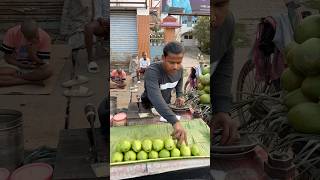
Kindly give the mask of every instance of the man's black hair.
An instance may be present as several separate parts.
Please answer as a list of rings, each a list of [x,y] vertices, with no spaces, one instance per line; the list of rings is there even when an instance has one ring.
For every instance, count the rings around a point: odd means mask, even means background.
[[[163,54],[165,57],[169,55],[167,54],[177,54],[184,53],[184,48],[181,43],[177,42],[171,42],[167,43],[163,50]]]

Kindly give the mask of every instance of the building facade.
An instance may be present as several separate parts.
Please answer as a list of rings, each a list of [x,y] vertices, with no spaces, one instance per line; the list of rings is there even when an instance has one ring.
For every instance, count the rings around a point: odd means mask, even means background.
[[[149,11],[149,1],[143,0],[111,0],[110,3],[110,49],[111,61],[128,61],[134,55],[141,56],[142,52],[150,53],[150,42],[149,37],[150,31],[150,27],[149,20],[150,22]]]

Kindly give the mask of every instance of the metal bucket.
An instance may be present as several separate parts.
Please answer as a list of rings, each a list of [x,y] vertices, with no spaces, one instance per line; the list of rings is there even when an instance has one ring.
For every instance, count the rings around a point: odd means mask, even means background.
[[[117,97],[113,96],[111,96],[110,99],[110,115],[115,115],[117,112]]]
[[[23,136],[22,117],[22,113],[18,111],[5,109],[0,109],[0,167],[2,167],[6,168],[11,171],[15,169],[19,166],[20,166],[23,161],[24,155],[24,145]]]

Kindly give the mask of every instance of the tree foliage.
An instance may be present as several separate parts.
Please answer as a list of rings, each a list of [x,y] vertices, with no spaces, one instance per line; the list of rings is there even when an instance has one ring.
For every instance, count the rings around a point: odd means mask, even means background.
[[[206,16],[199,16],[196,24],[193,29],[193,34],[194,36],[197,40],[199,44],[198,45],[200,51],[206,54],[209,54],[210,52],[210,18]]]

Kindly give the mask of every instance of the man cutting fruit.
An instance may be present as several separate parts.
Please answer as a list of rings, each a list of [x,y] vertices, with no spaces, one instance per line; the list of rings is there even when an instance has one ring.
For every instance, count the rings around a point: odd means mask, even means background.
[[[184,48],[180,43],[176,42],[170,42],[163,48],[162,62],[153,63],[146,69],[145,74],[145,79],[144,84],[145,90],[141,96],[141,100],[144,107],[150,109],[152,105],[160,115],[170,123],[171,123],[174,129],[172,136],[179,140],[179,144],[185,142],[187,145],[187,136],[186,132],[177,118],[175,113],[171,109],[169,105],[171,101],[171,94],[172,90],[176,89],[176,95],[175,106],[181,106],[184,104],[183,91],[183,73],[182,62],[184,54]]]

